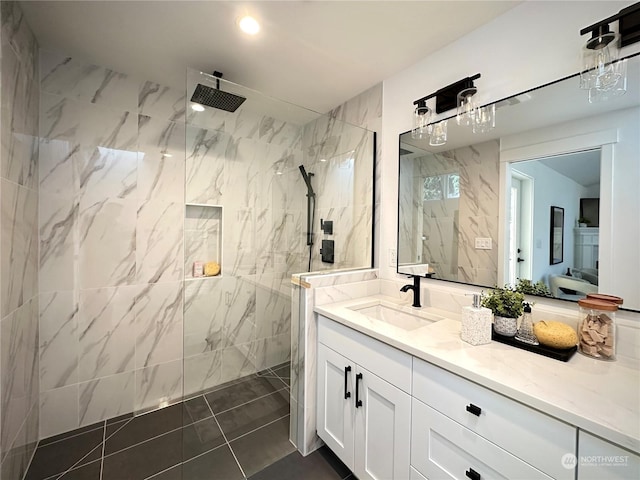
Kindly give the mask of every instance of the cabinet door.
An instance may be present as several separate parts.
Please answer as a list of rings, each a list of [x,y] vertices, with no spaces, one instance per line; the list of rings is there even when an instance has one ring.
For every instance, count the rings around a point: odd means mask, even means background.
[[[363,403],[355,408],[355,476],[361,480],[369,479],[404,480],[410,478],[410,453],[411,399],[409,395],[358,365],[357,376],[353,378],[356,383],[357,399]]]
[[[356,367],[349,360],[323,344],[318,344],[318,360],[317,379],[318,383],[317,434],[344,463],[351,471],[354,467],[354,440],[353,405],[355,394],[353,390],[353,383]]]
[[[578,480],[603,480],[601,479],[613,480],[632,479],[637,480],[640,476],[640,456],[624,449],[616,445],[596,437],[583,431],[579,431],[579,436],[578,449],[579,453],[577,461],[578,475]]]

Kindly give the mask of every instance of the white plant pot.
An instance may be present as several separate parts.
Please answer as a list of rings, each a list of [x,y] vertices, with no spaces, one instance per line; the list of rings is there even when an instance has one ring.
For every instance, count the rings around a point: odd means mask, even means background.
[[[495,333],[505,336],[509,337],[513,337],[517,332],[517,318],[502,317],[495,315],[494,318],[494,329]]]

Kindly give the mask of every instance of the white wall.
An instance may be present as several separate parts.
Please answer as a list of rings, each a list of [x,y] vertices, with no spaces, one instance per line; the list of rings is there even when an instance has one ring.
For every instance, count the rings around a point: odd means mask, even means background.
[[[535,161],[516,164],[513,169],[534,178],[533,225],[533,250],[532,281],[544,280],[547,284],[549,275],[566,273],[568,267],[574,267],[574,238],[573,229],[579,216],[580,198],[584,197],[587,189],[573,180],[559,173],[540,162]],[[556,206],[564,208],[564,229],[563,262],[555,265],[549,265],[550,253],[550,206]]]
[[[397,278],[394,268],[388,265],[388,250],[396,247],[398,147],[398,135],[411,129],[413,101],[455,81],[479,72],[482,76],[476,83],[479,89],[477,100],[483,104],[498,100],[575,73],[579,70],[580,49],[587,37],[578,35],[581,29],[616,13],[633,2],[584,1],[551,2],[527,1],[494,20],[385,81],[383,87],[382,156],[380,170],[381,209],[380,213],[381,233],[378,263],[381,278]],[[640,52],[640,43],[623,48],[622,55]]]

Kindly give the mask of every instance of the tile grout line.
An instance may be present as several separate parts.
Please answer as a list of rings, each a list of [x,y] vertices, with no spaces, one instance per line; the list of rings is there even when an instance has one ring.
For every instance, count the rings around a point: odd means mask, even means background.
[[[247,477],[237,457],[230,444],[213,411],[205,395],[203,397],[220,431],[223,437],[237,464],[244,479],[248,478]]]
[[[80,461],[81,462],[88,456],[95,451],[99,446],[103,446],[104,442],[104,429],[103,432],[103,440],[102,445],[97,445],[88,452],[69,467],[62,472],[57,473],[51,476],[57,479],[61,478],[71,471],[75,469],[74,467],[80,468],[81,467],[95,462],[96,460],[87,463],[79,466]],[[102,428],[106,429],[106,420],[104,420],[104,427]],[[93,432],[99,429],[95,429],[90,431]],[[69,437],[72,438],[74,437]]]
[[[288,388],[284,387],[274,391],[255,398],[246,402],[237,405],[222,411],[218,412],[218,414],[223,414],[228,412],[236,408],[237,408],[248,405],[249,404],[260,399],[264,398],[287,389]],[[213,415],[216,415],[213,411],[211,408],[211,410]],[[207,402],[208,404],[208,399]]]
[[[228,446],[226,443],[222,443],[222,444],[215,447],[199,454],[187,460],[171,466],[144,479],[145,480],[149,480],[162,474],[178,466],[183,465],[191,461],[208,454],[218,449]],[[190,480],[188,479],[182,479],[185,480]]]
[[[103,435],[102,449],[101,456],[100,473],[99,480],[102,480],[104,468],[104,464],[106,444],[107,436],[106,438],[107,428],[107,421],[105,420]],[[125,422],[125,426],[127,423],[129,422]]]
[[[203,422],[207,420],[212,417],[206,417],[206,418],[184,425],[180,426],[149,438],[121,449],[105,455],[105,457],[109,456],[109,457],[135,447],[156,439],[165,435],[176,432],[186,427],[199,423]],[[117,432],[121,430],[126,425],[124,425],[110,435],[107,440],[114,436]]]
[[[280,417],[262,425],[252,430],[232,439],[232,441],[235,441],[255,432],[263,428],[283,419],[290,415],[290,413],[288,413]]]

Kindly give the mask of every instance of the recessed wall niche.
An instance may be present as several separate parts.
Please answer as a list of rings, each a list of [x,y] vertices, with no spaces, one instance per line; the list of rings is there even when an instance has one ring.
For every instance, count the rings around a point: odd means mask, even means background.
[[[207,262],[217,262],[220,266],[220,273],[213,277],[222,277],[222,240],[223,206],[200,204],[186,204],[185,217],[185,279],[199,278],[194,273],[194,265],[198,262],[204,266]]]

